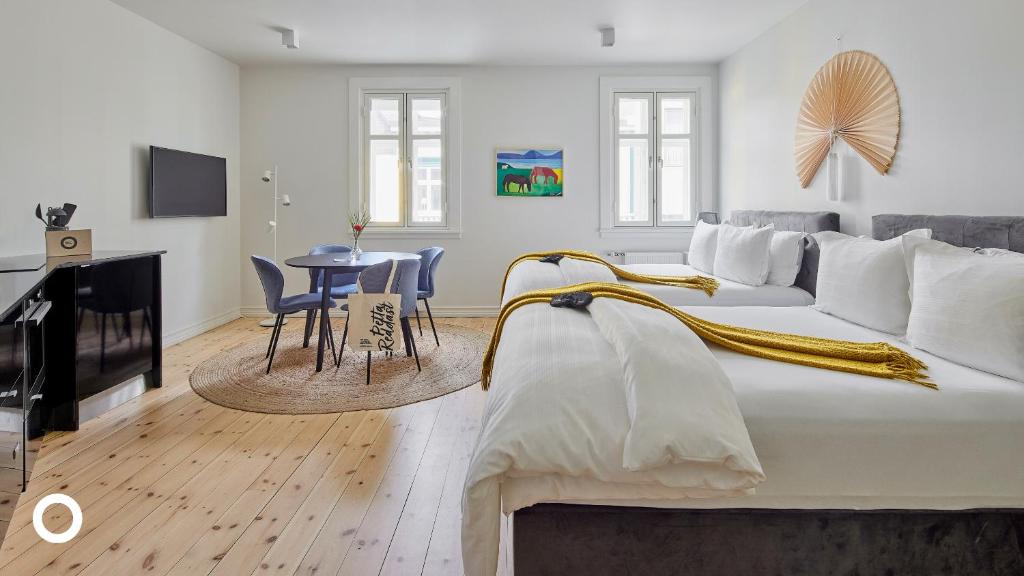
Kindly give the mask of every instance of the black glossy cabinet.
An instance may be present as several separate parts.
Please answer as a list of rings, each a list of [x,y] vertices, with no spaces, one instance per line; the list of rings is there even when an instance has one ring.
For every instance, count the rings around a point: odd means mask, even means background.
[[[49,408],[46,426],[48,430],[77,430],[79,425],[78,402],[139,375],[146,376],[148,386],[160,387],[161,337],[160,255],[148,255],[69,266],[54,271],[44,284],[43,295],[54,305],[47,317],[46,348],[48,352],[49,383],[46,390],[46,403]]]
[[[79,429],[79,402],[141,374],[152,387],[161,385],[161,319],[160,252],[105,251],[82,257],[47,259],[41,255],[0,258],[0,540],[18,496],[27,485],[44,431]]]
[[[37,293],[27,298],[0,320],[0,390],[0,452],[0,521],[8,521],[19,494],[25,489],[43,436],[44,390],[47,378],[45,341],[45,318],[52,306]]]

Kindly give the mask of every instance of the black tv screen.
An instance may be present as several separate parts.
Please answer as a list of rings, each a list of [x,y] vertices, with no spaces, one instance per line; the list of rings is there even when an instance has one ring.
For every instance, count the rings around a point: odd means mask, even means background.
[[[150,217],[227,216],[226,158],[217,157],[150,146]]]

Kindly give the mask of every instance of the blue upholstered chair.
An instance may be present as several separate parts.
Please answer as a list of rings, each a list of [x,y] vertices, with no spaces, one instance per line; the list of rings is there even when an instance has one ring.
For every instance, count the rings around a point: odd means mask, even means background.
[[[253,255],[251,258],[265,293],[267,310],[277,316],[266,355],[268,362],[266,373],[269,374],[279,338],[285,314],[319,309],[321,305],[321,296],[316,293],[305,293],[291,296],[283,297],[284,277],[279,267],[271,260],[267,258]],[[337,357],[328,315],[326,319],[328,324],[328,340],[333,354]],[[335,300],[331,299],[328,304],[332,308],[336,306]]]
[[[435,339],[435,343],[439,346],[439,341],[429,305],[428,299],[433,297],[435,293],[435,273],[438,265],[445,252],[443,248],[439,247],[431,247],[417,251],[421,257],[418,284],[418,299],[424,302],[428,316]],[[422,327],[420,321],[418,307],[415,313],[420,334],[422,337]]]
[[[406,355],[415,357],[417,369],[421,371],[421,367],[409,318],[416,310],[420,261],[413,259],[395,261],[397,266],[391,292],[401,294],[401,301],[400,320],[402,328]],[[362,286],[364,293],[383,293],[391,270],[390,261],[370,266],[360,273],[359,282]],[[347,338],[348,323],[346,321],[341,347],[341,351],[336,362],[336,366],[340,366],[340,361]],[[367,384],[370,384],[370,353],[367,353]],[[348,311],[348,304],[343,304],[342,309]]]
[[[345,299],[350,294],[356,291],[355,283],[358,277],[358,273],[337,273],[332,275],[330,293],[330,297],[336,299]],[[346,256],[352,251],[351,246],[335,244],[321,244],[312,247],[309,251],[308,255],[329,254],[338,254],[340,258]],[[323,275],[322,270],[310,269],[310,292],[320,293],[323,288]],[[307,346],[315,326],[317,310],[307,311],[303,345]]]

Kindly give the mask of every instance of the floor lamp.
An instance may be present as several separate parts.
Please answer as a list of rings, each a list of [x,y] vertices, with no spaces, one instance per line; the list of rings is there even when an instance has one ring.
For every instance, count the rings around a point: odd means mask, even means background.
[[[278,204],[286,207],[292,205],[288,194],[278,195],[278,166],[275,164],[272,170],[265,170],[261,179],[265,183],[273,183],[273,193],[272,197],[273,211],[273,218],[267,222],[273,235],[273,259],[276,264],[278,257],[277,244],[278,210]],[[276,324],[273,317],[260,321],[259,325],[265,327],[272,327]],[[288,320],[286,316],[282,321],[282,324],[286,324]]]

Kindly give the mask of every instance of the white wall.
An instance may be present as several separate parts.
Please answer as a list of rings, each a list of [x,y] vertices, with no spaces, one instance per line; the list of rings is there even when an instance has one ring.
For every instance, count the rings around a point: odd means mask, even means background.
[[[412,250],[430,245],[443,245],[447,251],[439,269],[438,294],[431,307],[447,313],[478,313],[496,310],[500,283],[507,263],[518,254],[529,251],[569,248],[603,251],[625,249],[686,249],[663,241],[599,239],[599,136],[598,113],[600,76],[715,75],[716,65],[651,67],[353,67],[331,66],[243,68],[242,73],[242,276],[243,312],[258,313],[264,309],[262,292],[248,258],[252,254],[270,255],[273,243],[265,225],[271,214],[270,188],[259,180],[264,170],[277,163],[280,170],[279,190],[290,195],[294,205],[279,212],[279,257],[304,254],[314,243],[351,243],[347,231],[349,151],[348,77],[425,75],[461,77],[462,86],[462,180],[463,234],[461,239],[425,240],[363,239],[363,249]],[[566,185],[564,198],[499,198],[495,195],[494,156],[496,146],[549,146],[564,146]],[[289,291],[302,291],[308,286],[308,277],[299,271],[286,270]]]
[[[57,205],[67,201],[79,205],[71,227],[93,229],[94,249],[166,249],[163,265],[164,334],[171,341],[237,315],[239,304],[239,73],[236,65],[106,0],[3,0],[3,31],[0,35],[0,150],[0,256],[45,251],[42,224],[32,217],[36,204]],[[227,218],[147,219],[148,148],[150,144],[228,157],[228,214]]]
[[[735,209],[833,210],[841,213],[843,229],[860,233],[870,232],[870,216],[881,212],[905,213],[991,215],[1024,215],[1024,191],[1020,178],[1024,145],[1024,116],[1020,113],[1024,82],[1024,37],[1019,30],[1024,18],[1024,3],[1019,0],[938,1],[932,0],[814,0],[722,63],[720,70],[720,198],[725,212]],[[842,49],[860,49],[876,54],[893,74],[902,105],[902,128],[895,162],[888,176],[881,176],[853,152],[847,164],[846,201],[832,204],[824,199],[824,166],[808,189],[800,189],[795,172],[793,154],[795,124],[801,98],[814,73],[836,50],[835,35],[842,34]]]

